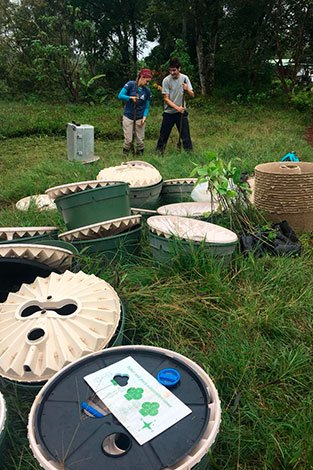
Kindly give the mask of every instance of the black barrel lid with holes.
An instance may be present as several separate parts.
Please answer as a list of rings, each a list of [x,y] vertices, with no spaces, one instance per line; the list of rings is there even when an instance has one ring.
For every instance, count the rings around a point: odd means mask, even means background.
[[[201,439],[207,427],[210,411],[208,406],[210,402],[206,386],[196,372],[179,358],[167,356],[164,352],[150,348],[137,350],[126,346],[118,349],[113,348],[82,358],[50,380],[43,391],[40,401],[34,410],[32,410],[34,427],[33,431],[43,457],[58,468],[60,464],[75,470],[97,469],[140,470],[158,470],[175,465],[185,457]],[[121,360],[129,356],[134,359],[155,378],[161,369],[175,368],[181,376],[179,383],[170,391],[191,409],[192,413],[143,445],[139,445],[130,433],[111,413],[99,418],[88,416],[82,409],[80,404],[95,395],[84,379],[85,376]],[[113,438],[113,447],[119,452],[111,451],[105,444]]]

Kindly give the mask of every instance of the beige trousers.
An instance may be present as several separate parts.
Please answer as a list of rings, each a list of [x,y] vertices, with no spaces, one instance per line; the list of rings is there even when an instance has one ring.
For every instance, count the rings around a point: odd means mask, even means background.
[[[133,120],[130,119],[125,116],[123,116],[123,126],[124,140],[123,149],[126,150],[130,150],[132,144],[133,138]],[[137,150],[144,150],[144,146],[145,124],[141,126],[141,119],[137,120],[136,119],[135,132],[135,133],[137,141]]]

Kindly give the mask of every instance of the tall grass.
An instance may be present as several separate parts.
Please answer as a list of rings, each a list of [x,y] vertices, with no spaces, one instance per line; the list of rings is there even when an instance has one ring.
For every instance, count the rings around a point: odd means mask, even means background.
[[[198,362],[211,376],[219,392],[223,410],[220,434],[210,456],[210,469],[222,470],[313,469],[311,438],[313,429],[312,397],[312,356],[313,254],[310,234],[302,237],[304,249],[300,257],[265,257],[257,259],[236,254],[230,265],[223,265],[209,258],[202,252],[192,256],[178,255],[171,263],[161,264],[153,259],[145,239],[140,256],[112,263],[94,258],[83,257],[80,262],[83,270],[98,275],[112,284],[127,306],[126,341],[136,344],[154,345],[175,350]],[[303,137],[308,118],[295,111],[278,108],[251,108],[212,101],[207,107],[191,108],[190,119],[195,146],[195,154],[177,153],[175,134],[170,141],[164,158],[153,153],[160,120],[161,109],[153,110],[148,122],[152,129],[148,134],[145,159],[157,166],[165,178],[188,176],[194,163],[202,162],[202,149],[216,149],[225,161],[238,156],[242,168],[251,171],[256,163],[277,159],[289,150],[295,150],[306,160],[312,160],[312,154]],[[17,128],[21,129],[21,137],[10,138],[7,130],[0,131],[6,138],[0,141],[0,201],[3,207],[0,213],[0,225],[62,225],[59,214],[33,211],[21,213],[14,209],[14,204],[20,197],[44,191],[47,187],[68,182],[95,178],[100,168],[123,161],[121,153],[121,133],[118,120],[106,125],[108,117],[102,127],[118,137],[109,140],[99,137],[96,141],[96,154],[100,156],[100,162],[87,166],[71,163],[66,160],[65,139],[50,132],[24,136],[28,116],[21,116],[21,104],[14,104],[6,114],[8,122],[14,122],[19,113]],[[39,469],[29,450],[26,435],[26,424],[32,397],[2,384],[2,388],[9,405],[9,429],[4,469]],[[55,108],[53,116],[60,130],[65,126],[71,112],[75,120],[81,120],[80,107]],[[99,126],[105,113],[116,116],[111,108],[84,108],[86,122]],[[30,129],[34,129],[33,115],[42,108],[27,108]],[[49,113],[37,121],[43,124],[49,120]]]

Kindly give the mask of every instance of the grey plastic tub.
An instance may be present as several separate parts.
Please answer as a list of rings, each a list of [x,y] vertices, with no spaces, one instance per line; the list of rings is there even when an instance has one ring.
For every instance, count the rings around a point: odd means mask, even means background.
[[[238,243],[225,243],[217,244],[201,242],[188,241],[176,238],[165,238],[149,231],[149,240],[152,253],[155,259],[161,262],[169,261],[176,255],[180,253],[184,253],[187,255],[195,254],[200,250],[206,250],[209,256],[223,257],[225,261],[228,261],[236,249]]]

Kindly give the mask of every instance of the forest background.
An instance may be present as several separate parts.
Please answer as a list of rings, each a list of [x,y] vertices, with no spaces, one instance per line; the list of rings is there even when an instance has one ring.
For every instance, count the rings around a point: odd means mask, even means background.
[[[182,61],[182,70],[190,76],[195,88],[203,95],[214,94],[228,98],[245,100],[270,98],[274,95],[278,95],[303,108],[310,108],[313,102],[310,89],[311,81],[313,19],[312,0],[192,0],[187,2],[155,0],[14,0],[0,0],[0,96],[4,98],[29,99],[69,100],[76,102],[100,103],[112,96],[128,80],[135,77],[140,66],[147,66],[153,69],[156,83],[160,84],[167,71],[167,62],[170,55],[178,55]],[[144,60],[139,60],[148,41],[154,41],[155,46]]]

